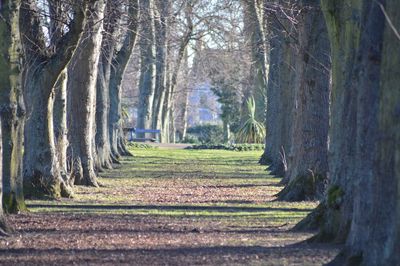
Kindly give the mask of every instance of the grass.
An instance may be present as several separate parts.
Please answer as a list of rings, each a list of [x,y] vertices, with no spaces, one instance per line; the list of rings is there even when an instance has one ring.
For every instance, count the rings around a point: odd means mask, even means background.
[[[249,219],[262,219],[266,224],[273,225],[285,223],[294,224],[307,215],[310,210],[317,204],[312,202],[293,203],[272,201],[274,196],[281,188],[278,184],[280,179],[269,176],[264,167],[256,163],[261,155],[260,151],[237,152],[222,150],[184,150],[162,149],[133,149],[134,157],[124,158],[122,167],[109,172],[100,174],[99,180],[103,187],[97,188],[76,187],[76,198],[54,202],[40,201],[28,201],[31,212],[59,212],[90,213],[95,214],[108,213],[136,215],[155,215],[160,216],[183,217],[222,218]]]
[[[332,259],[338,252],[333,246],[292,245],[309,237],[310,233],[293,233],[288,230],[316,206],[316,202],[291,203],[274,201],[275,195],[281,188],[278,184],[279,180],[268,175],[264,167],[257,164],[261,151],[240,152],[221,150],[177,150],[161,149],[132,149],[134,157],[124,159],[119,168],[99,174],[100,188],[75,187],[75,198],[56,201],[28,201],[29,213],[8,216],[17,231],[14,235],[0,240],[0,265],[62,265],[66,264],[83,265],[198,265],[321,265]]]

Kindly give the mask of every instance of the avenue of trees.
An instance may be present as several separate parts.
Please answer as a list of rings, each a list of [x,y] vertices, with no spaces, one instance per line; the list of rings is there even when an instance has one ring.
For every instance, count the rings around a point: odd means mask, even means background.
[[[281,182],[285,187],[277,196],[277,200],[293,201],[320,200],[320,205],[293,229],[319,231],[310,241],[344,243],[344,248],[332,263],[339,265],[400,265],[400,2],[396,0],[217,0],[213,1],[193,0],[0,0],[0,94],[2,206],[0,224],[1,234],[6,235],[12,230],[5,220],[5,213],[16,213],[26,211],[25,199],[73,197],[74,185],[99,186],[96,174],[117,164],[122,156],[130,155],[125,146],[122,119],[122,95],[123,81],[131,63],[138,62],[138,103],[137,128],[161,129],[163,142],[175,142],[176,120],[186,120],[188,105],[189,77],[202,74],[207,76],[222,107],[222,118],[227,136],[230,126],[247,120],[246,102],[254,99],[254,117],[266,125],[265,151],[259,162],[267,165],[272,174],[283,178]],[[201,62],[199,52],[205,41],[213,44],[208,50],[210,62]],[[187,124],[183,121],[181,130],[185,136]],[[203,64],[207,70],[196,70]]]

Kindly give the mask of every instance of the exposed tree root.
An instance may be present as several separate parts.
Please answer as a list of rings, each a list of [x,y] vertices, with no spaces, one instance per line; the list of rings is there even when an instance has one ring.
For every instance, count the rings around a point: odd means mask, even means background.
[[[26,199],[58,199],[62,197],[62,192],[61,194],[63,180],[60,173],[56,170],[52,172],[54,173],[49,173],[46,175],[38,171],[34,172],[33,176],[24,180],[24,194]]]
[[[3,192],[3,208],[5,213],[9,213],[9,214],[13,213],[17,213],[26,212],[27,210],[26,204],[25,203],[24,198],[20,199],[16,198],[16,197],[15,193],[5,194]]]
[[[294,202],[308,200],[315,200],[323,198],[324,186],[324,182],[325,178],[320,175],[311,176],[310,174],[306,176],[298,176],[294,179],[290,181],[288,183],[288,178],[284,178],[281,183],[287,182],[287,184],[284,189],[277,194],[278,198],[277,200],[282,201],[287,201]]]
[[[361,265],[363,261],[363,257],[361,253],[354,254],[354,253],[349,251],[349,250],[346,246],[332,261],[326,264],[328,266],[357,266]]]
[[[90,165],[83,165],[78,159],[73,165],[71,176],[71,177],[74,181],[74,185],[79,185],[95,187],[99,187],[98,183],[97,182],[97,178],[94,172],[94,169],[90,169]]]
[[[111,153],[111,159],[113,164],[121,164],[121,163],[119,159],[121,156],[119,154],[115,155],[114,153]]]
[[[4,217],[0,219],[1,220],[0,223],[0,237],[7,237],[11,236],[12,233],[14,233],[14,230],[9,226]]]
[[[322,202],[310,213],[302,220],[294,226],[294,227],[290,230],[298,232],[305,231],[311,231],[318,230],[322,225],[323,224],[326,210],[326,205]]]
[[[272,160],[268,157],[267,153],[264,152],[262,156],[260,157],[259,162],[260,165],[268,165],[272,163]]]

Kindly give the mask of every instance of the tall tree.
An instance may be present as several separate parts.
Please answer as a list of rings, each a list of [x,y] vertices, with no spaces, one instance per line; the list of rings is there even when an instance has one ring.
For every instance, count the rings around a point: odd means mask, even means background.
[[[67,123],[67,84],[68,78],[67,69],[64,69],[61,73],[57,82],[55,86],[54,107],[53,114],[54,133],[55,145],[61,173],[63,179],[68,185],[69,183],[68,169],[67,162],[67,156],[68,140],[67,136],[68,132]]]
[[[174,111],[173,113],[174,105],[174,96],[178,82],[178,78],[184,58],[187,49],[190,41],[194,34],[195,27],[199,24],[201,20],[196,23],[192,22],[195,16],[194,12],[194,8],[197,2],[198,1],[187,1],[182,4],[183,10],[184,23],[185,25],[183,34],[180,38],[176,54],[176,58],[173,63],[173,65],[171,61],[167,67],[169,71],[169,77],[167,77],[167,89],[165,94],[165,98],[162,113],[162,140],[168,142],[174,142],[175,137],[174,122]]]
[[[344,265],[398,265],[400,261],[399,246],[400,242],[399,225],[399,203],[400,163],[398,154],[400,150],[399,115],[400,92],[398,88],[399,78],[399,68],[400,36],[398,30],[400,26],[400,2],[391,0],[382,1],[362,1],[355,3],[350,7],[360,7],[360,18],[359,39],[355,40],[358,45],[355,55],[353,75],[349,89],[353,90],[356,94],[356,120],[355,139],[353,139],[355,164],[351,173],[352,208],[351,225],[345,248],[333,263]]]
[[[1,188],[3,187],[1,181],[0,183],[0,236],[6,236],[13,230],[9,226],[6,220],[5,215],[3,208],[2,190]],[[0,142],[0,174],[2,177],[2,157],[3,151],[2,146],[2,142]],[[2,134],[1,129],[0,127],[0,138],[2,138]],[[1,120],[0,122],[1,124]]]
[[[20,62],[21,57],[20,50],[21,46],[19,22],[20,14],[20,1],[11,0],[0,2],[0,35],[2,38],[0,41],[0,53],[5,56],[0,56],[0,140],[0,235],[4,236],[11,232],[11,230],[6,221],[3,208],[3,192],[5,187],[2,183],[3,179],[6,175],[8,180],[7,184],[11,185],[11,183],[22,179],[20,168],[21,167],[22,149],[18,150],[22,145],[22,125],[18,123],[18,119],[23,117],[24,113],[17,113],[21,112],[18,100],[21,93],[21,81]],[[11,194],[6,196],[5,200],[9,199],[14,196],[16,196],[9,204],[5,204],[4,207],[9,210],[23,210],[25,206],[22,194],[12,195],[12,191],[16,192],[16,189],[21,189],[21,184],[13,187],[10,186],[6,192]],[[2,146],[8,145],[5,149]],[[11,145],[16,144],[15,148]],[[17,205],[17,208],[12,207]],[[5,131],[6,135],[2,132]]]
[[[105,0],[96,1],[92,0],[88,4],[88,8],[86,12],[87,20],[83,36],[79,42],[77,50],[72,59],[68,69],[68,83],[69,97],[70,101],[68,105],[68,126],[69,130],[68,135],[70,145],[69,148],[69,158],[71,161],[71,176],[72,182],[79,185],[98,186],[97,180],[94,168],[95,164],[93,140],[95,136],[94,128],[95,122],[95,98],[98,67],[101,45],[105,6]]]
[[[266,38],[266,29],[264,25],[264,13],[265,9],[263,0],[242,0],[244,7],[244,16],[245,30],[249,39],[249,45],[251,49],[253,65],[252,67],[254,74],[254,86],[252,94],[256,102],[256,119],[261,122],[265,122],[266,100],[267,100],[266,93],[267,92],[266,87],[268,75],[266,45],[267,45]]]
[[[96,169],[101,170],[104,168],[108,169],[112,168],[113,158],[111,151],[111,148],[109,132],[110,100],[110,85],[111,71],[113,60],[117,47],[120,34],[122,19],[122,11],[123,3],[120,1],[107,1],[104,23],[104,30],[101,48],[101,54],[99,60],[97,79],[96,110],[96,152],[97,156],[96,165]]]
[[[301,13],[297,18],[298,24],[298,38],[296,46],[298,53],[294,67],[296,77],[293,84],[294,96],[290,138],[291,144],[287,159],[287,170],[285,178],[287,185],[279,194],[278,200],[300,201],[314,199],[322,199],[324,191],[328,169],[328,143],[329,109],[330,70],[329,41],[325,20],[318,0],[314,1],[298,1]]]
[[[0,56],[0,109],[2,140],[2,180],[3,204],[6,212],[18,212],[26,209],[22,190],[22,161],[23,133],[25,113],[21,83],[21,45],[19,21],[20,7],[21,1],[4,1],[0,9],[2,19],[0,21],[0,36],[2,36],[0,43],[0,53],[5,56]]]
[[[67,72],[67,67],[61,73],[55,85],[54,90],[53,124],[54,132],[54,138],[56,151],[61,174],[63,181],[69,185],[67,163],[67,149],[68,145],[67,134],[67,81],[68,77]],[[66,29],[65,24],[68,24],[68,10],[73,3],[55,0],[48,0],[49,8],[49,15],[51,18],[49,25],[50,45],[55,46],[60,39],[65,33]]]
[[[42,22],[36,0],[23,0],[21,11],[21,26],[24,48],[25,64],[23,76],[24,80],[24,92],[27,99],[27,110],[28,118],[25,128],[24,163],[24,192],[28,197],[36,195],[46,195],[52,197],[69,196],[71,192],[68,186],[62,178],[59,164],[55,147],[53,121],[54,87],[60,75],[71,59],[82,32],[84,23],[84,12],[79,5],[74,5],[75,8],[73,18],[69,25],[69,31],[58,40],[57,45],[48,46],[42,26]]]
[[[140,38],[139,42],[141,61],[139,89],[139,104],[137,114],[137,119],[136,128],[151,128],[152,124],[153,108],[153,104],[156,82],[155,45],[155,35],[154,4],[154,0],[150,0],[148,1],[140,1],[139,5],[140,9]],[[138,137],[144,137],[141,133]]]
[[[109,89],[110,97],[109,128],[109,134],[111,145],[111,150],[113,157],[118,158],[122,155],[130,155],[130,153],[126,150],[124,136],[121,121],[122,109],[121,105],[122,89],[122,81],[132,54],[132,51],[135,46],[137,38],[138,21],[139,11],[139,4],[138,0],[129,0],[128,17],[128,21],[127,30],[121,47],[115,55],[113,59],[113,66],[111,69]]]
[[[157,15],[155,19],[155,26],[156,48],[156,76],[155,93],[153,103],[153,110],[152,125],[153,129],[160,129],[162,126],[162,115],[166,92],[167,86],[167,80],[168,76],[167,69],[167,63],[168,35],[170,19],[171,6],[171,2],[168,0],[156,0],[155,4],[157,8]]]
[[[268,102],[267,100],[266,135],[266,140],[265,151],[261,159],[261,163],[268,163],[271,173],[280,176],[284,176],[287,169],[287,155],[290,150],[291,144],[290,134],[292,125],[291,120],[294,101],[294,93],[293,86],[296,75],[295,63],[297,58],[296,46],[297,32],[291,20],[296,17],[297,11],[296,5],[292,2],[278,1],[267,1],[268,7],[272,7],[268,12],[270,19],[266,22],[271,30],[268,32],[269,46],[269,67],[267,88]],[[288,13],[281,11],[285,9]]]
[[[329,167],[329,181],[326,196],[318,208],[297,226],[298,228],[320,226],[320,231],[313,239],[319,241],[326,241],[345,242],[351,225],[354,194],[353,179],[356,162],[355,156],[356,152],[357,114],[357,93],[358,87],[352,87],[356,57],[359,46],[362,4],[361,0],[349,4],[338,1],[321,1],[322,6],[326,20],[331,45],[332,63],[331,122],[329,133],[330,142],[328,159]]]

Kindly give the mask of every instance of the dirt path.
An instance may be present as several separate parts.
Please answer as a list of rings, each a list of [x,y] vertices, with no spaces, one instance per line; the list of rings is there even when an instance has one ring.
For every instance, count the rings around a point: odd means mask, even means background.
[[[13,215],[9,218],[16,228],[16,233],[11,237],[0,240],[0,265],[61,265],[68,264],[89,265],[244,265],[319,265],[330,260],[338,250],[333,246],[295,244],[311,235],[288,232],[289,228],[307,214],[317,204],[310,202],[297,204],[272,202],[274,193],[279,192],[278,180],[266,176],[262,166],[257,165],[258,152],[196,151],[166,149],[134,150],[135,158],[126,158],[121,167],[101,175],[102,188],[78,188],[75,199],[59,201],[29,201],[31,212],[27,214]]]

